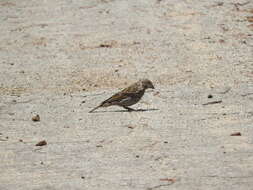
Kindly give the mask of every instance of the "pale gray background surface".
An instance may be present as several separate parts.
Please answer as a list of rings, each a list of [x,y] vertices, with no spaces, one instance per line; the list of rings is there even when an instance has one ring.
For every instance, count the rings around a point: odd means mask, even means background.
[[[225,0],[221,1],[201,0],[66,0],[16,0],[10,1],[0,0],[0,186],[0,190],[55,190],[83,189],[98,190],[163,190],[167,189],[182,190],[219,190],[253,190],[253,24],[253,1],[241,0]],[[147,92],[141,102],[133,108],[148,109],[144,112],[120,112],[121,108],[115,107],[100,109],[97,113],[89,114],[89,110],[114,93],[142,77],[148,78],[154,82],[156,90]],[[40,115],[42,121],[34,123],[31,119],[36,114]],[[222,103],[203,106],[205,102],[222,100]],[[48,144],[42,147],[35,146],[40,140],[46,140]],[[242,136],[229,136],[235,132],[241,132]],[[164,181],[164,178],[173,179],[175,183]],[[210,94],[214,96],[210,99],[206,98]]]

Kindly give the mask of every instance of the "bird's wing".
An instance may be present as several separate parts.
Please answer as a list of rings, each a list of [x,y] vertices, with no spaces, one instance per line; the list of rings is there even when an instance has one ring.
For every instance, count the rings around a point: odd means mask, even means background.
[[[127,94],[135,94],[140,90],[138,86],[134,84],[135,85],[132,85],[122,90],[120,93]]]
[[[138,91],[141,91],[137,88],[139,87],[134,86],[130,86],[115,94],[106,100],[101,103],[101,105],[103,105],[107,103],[120,102],[121,100],[129,98],[138,96]]]
[[[103,105],[104,105],[108,103],[110,104],[114,102],[119,102],[123,99],[129,98],[130,97],[126,94],[120,92],[118,93],[117,93],[112,96],[101,103]]]

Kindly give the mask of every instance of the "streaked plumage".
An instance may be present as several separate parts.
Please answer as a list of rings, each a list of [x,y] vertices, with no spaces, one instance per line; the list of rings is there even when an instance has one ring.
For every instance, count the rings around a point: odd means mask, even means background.
[[[147,88],[151,88],[154,89],[154,87],[151,81],[147,79],[143,79],[139,81],[126,88],[119,92],[115,94],[106,100],[101,103],[101,104],[90,111],[90,113],[99,108],[100,107],[106,107],[110,106],[115,105],[123,107],[129,111],[131,111],[135,110],[127,106],[130,106],[136,104],[142,97],[144,95],[145,91]]]

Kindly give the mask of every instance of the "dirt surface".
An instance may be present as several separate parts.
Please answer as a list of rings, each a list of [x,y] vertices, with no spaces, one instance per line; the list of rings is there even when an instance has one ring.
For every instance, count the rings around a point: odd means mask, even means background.
[[[253,182],[253,1],[241,0],[225,0],[219,1],[201,0],[77,0],[13,1],[0,0],[0,7],[0,178],[0,190],[59,190],[79,189],[104,190],[184,190],[209,189],[252,190]],[[132,107],[145,110],[128,113],[118,107],[102,108],[90,115],[88,111],[117,91],[142,78],[147,78],[153,81],[156,89],[147,92],[141,102]]]

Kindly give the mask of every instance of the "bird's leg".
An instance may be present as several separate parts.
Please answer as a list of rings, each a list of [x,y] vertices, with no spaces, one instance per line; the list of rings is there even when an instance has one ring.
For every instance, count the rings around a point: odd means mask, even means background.
[[[127,109],[129,112],[132,111],[136,111],[136,110],[126,106],[123,106],[123,108]]]

